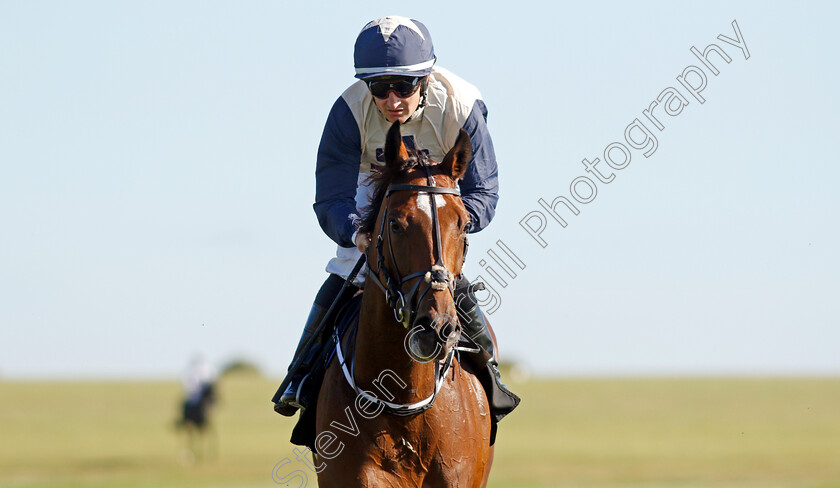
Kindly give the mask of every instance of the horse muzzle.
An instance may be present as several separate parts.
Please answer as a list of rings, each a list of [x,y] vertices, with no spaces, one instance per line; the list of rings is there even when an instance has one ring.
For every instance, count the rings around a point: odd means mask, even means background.
[[[407,353],[416,361],[421,362],[437,361],[443,359],[456,346],[461,334],[461,326],[456,316],[445,313],[420,313],[413,322],[413,326],[406,336],[404,345]]]

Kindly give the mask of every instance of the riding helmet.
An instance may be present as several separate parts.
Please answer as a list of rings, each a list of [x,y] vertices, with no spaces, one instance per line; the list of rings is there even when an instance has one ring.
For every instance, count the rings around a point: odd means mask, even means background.
[[[426,27],[420,21],[398,16],[387,16],[370,22],[364,27],[357,37],[354,48],[355,78],[364,79],[387,75],[420,77],[430,74],[436,59],[435,57],[432,39]]]

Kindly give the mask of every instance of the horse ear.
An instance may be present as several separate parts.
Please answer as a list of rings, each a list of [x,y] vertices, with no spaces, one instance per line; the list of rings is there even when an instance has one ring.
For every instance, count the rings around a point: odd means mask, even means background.
[[[462,178],[466,172],[468,164],[472,155],[472,150],[470,138],[465,130],[461,129],[458,137],[454,145],[446,155],[442,163],[442,167],[445,174],[449,174],[453,179],[458,180]]]
[[[390,168],[402,168],[409,155],[407,150],[402,140],[400,130],[400,121],[395,121],[387,133],[384,151],[385,163]]]

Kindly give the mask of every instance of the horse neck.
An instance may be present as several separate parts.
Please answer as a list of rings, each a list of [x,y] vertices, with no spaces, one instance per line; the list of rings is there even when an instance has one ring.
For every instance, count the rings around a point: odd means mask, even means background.
[[[435,373],[434,362],[421,363],[411,358],[404,346],[405,339],[408,332],[395,320],[393,311],[388,305],[382,293],[374,286],[369,286],[363,298],[355,349],[354,364],[354,376],[358,387],[380,394],[373,386],[373,382],[384,375],[394,374],[407,385],[403,390],[396,386],[390,382],[387,389],[397,397],[391,401],[399,403],[412,403],[423,399],[433,392],[435,384]]]

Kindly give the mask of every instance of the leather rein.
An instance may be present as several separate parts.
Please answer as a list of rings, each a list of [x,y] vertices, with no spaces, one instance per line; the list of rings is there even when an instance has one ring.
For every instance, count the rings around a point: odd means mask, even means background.
[[[399,191],[409,191],[427,194],[430,201],[435,263],[429,269],[412,273],[402,276],[398,268],[392,244],[390,227],[388,231],[388,251],[394,268],[393,273],[386,267],[383,251],[388,210],[387,204],[383,210],[376,242],[377,258],[377,268],[376,272],[369,266],[367,276],[383,291],[386,301],[393,311],[396,320],[408,329],[416,318],[419,304],[425,295],[431,290],[439,290],[448,289],[454,300],[455,276],[443,264],[440,226],[435,194],[450,194],[460,196],[460,189],[436,186],[428,165],[424,165],[427,175],[427,185],[402,184],[391,184],[386,191],[385,200],[393,193]],[[356,385],[353,372],[354,361],[348,370],[340,340],[336,337],[336,354],[347,382],[359,396],[393,414],[400,416],[407,416],[419,413],[431,408],[442,386],[446,373],[450,367],[457,348],[452,348],[443,360],[435,362],[435,387],[433,393],[423,400],[409,404],[398,404],[382,400],[370,394]],[[407,294],[402,293],[402,286],[415,278],[416,282]],[[418,295],[422,283],[426,284]]]

